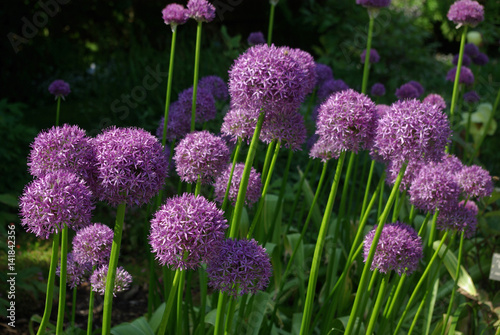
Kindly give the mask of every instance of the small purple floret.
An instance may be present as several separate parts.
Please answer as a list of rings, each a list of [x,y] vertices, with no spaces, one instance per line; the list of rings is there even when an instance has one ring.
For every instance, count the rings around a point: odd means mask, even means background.
[[[418,90],[415,86],[410,83],[406,83],[396,89],[395,95],[399,100],[410,99],[418,98],[420,95]]]
[[[465,197],[469,197],[478,198],[487,197],[491,195],[493,191],[493,183],[492,178],[488,171],[481,167],[477,165],[473,165],[471,166],[466,166],[461,169],[461,171],[456,174],[457,181],[459,185],[463,191]]]
[[[316,63],[316,65],[315,69],[317,80],[317,84],[316,82],[317,87],[321,87],[325,81],[329,80],[333,80],[333,73],[331,67],[325,64],[320,63]]]
[[[212,93],[212,89],[207,89],[206,87],[198,86],[197,88],[196,97],[195,122],[199,123],[203,123],[212,120],[216,117],[216,105],[214,96]],[[193,86],[183,91],[179,94],[178,99],[179,109],[188,116],[189,120],[191,120],[193,97]],[[206,81],[203,85],[207,85]]]
[[[483,53],[479,53],[478,55],[472,58],[472,60],[474,64],[482,66],[487,64],[489,61],[489,59],[487,55]]]
[[[90,262],[80,264],[76,262],[71,251],[67,255],[66,280],[67,284],[72,290],[85,281],[85,280],[92,271],[92,266]],[[56,270],[56,275],[60,277],[60,268],[61,262],[59,259],[59,264]]]
[[[260,139],[264,142],[269,144],[274,140],[278,140],[281,142],[281,146],[284,146],[292,150],[299,150],[306,140],[307,132],[303,116],[299,113],[295,111],[279,111],[266,114],[262,127],[260,135]]]
[[[223,122],[221,126],[221,133],[225,135],[230,137],[231,141],[236,142],[240,138],[247,141],[249,143],[253,135],[257,122],[259,115],[259,111],[249,110],[250,109],[234,108],[234,107],[228,111],[224,117]]]
[[[478,208],[475,202],[469,199],[464,206],[464,201],[462,201],[452,208],[448,210],[442,211],[439,212],[436,224],[436,228],[440,230],[455,230],[460,233],[463,231],[465,236],[465,237],[469,238],[473,236],[476,230],[477,226],[477,220]]]
[[[322,102],[332,95],[339,92],[344,91],[349,89],[349,87],[343,80],[339,79],[335,80],[336,79],[331,79],[327,80],[319,87],[317,95],[318,99],[318,102]]]
[[[480,97],[476,91],[469,91],[465,93],[464,92],[463,98],[465,102],[470,103],[475,103],[479,101],[480,99]]]
[[[210,92],[217,101],[223,101],[227,100],[229,96],[228,89],[226,82],[221,78],[212,74],[211,76],[207,76],[200,79],[198,83],[198,88],[201,88]]]

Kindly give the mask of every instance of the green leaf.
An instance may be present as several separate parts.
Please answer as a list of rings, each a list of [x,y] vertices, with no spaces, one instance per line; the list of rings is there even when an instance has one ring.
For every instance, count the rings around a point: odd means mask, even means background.
[[[155,335],[151,327],[147,321],[145,317],[141,317],[130,323],[124,323],[119,325],[112,328],[110,333],[116,335]]]
[[[155,311],[151,317],[150,321],[149,319],[149,324],[153,332],[157,333],[156,332],[160,325],[165,308],[166,304],[167,303],[162,303]]]
[[[302,192],[303,190],[306,200],[306,202],[309,208],[311,207],[313,199],[314,199],[314,193],[311,188],[307,179],[305,179],[302,188]],[[316,202],[316,206],[314,207],[311,219],[315,226],[319,229],[322,220],[322,216],[320,212],[318,204]],[[302,179],[303,173],[299,169],[299,173]]]
[[[500,199],[500,189],[496,188],[492,193],[492,195],[488,197],[485,197],[484,200],[487,205],[489,205],[495,202]]]
[[[242,325],[243,330],[242,334],[254,335],[258,334],[262,324],[269,300],[270,300],[270,294],[266,292],[260,291],[254,296],[254,301],[251,309],[247,319],[248,321],[247,323]]]
[[[214,326],[215,326],[216,320],[217,308],[216,308],[214,309],[213,309],[205,315],[205,323],[208,323]]]

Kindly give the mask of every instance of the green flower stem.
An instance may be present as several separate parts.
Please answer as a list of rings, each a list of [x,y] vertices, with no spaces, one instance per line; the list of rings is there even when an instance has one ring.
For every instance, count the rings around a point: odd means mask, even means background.
[[[229,178],[226,189],[221,209],[222,209],[224,212],[227,206],[230,188],[234,171],[239,155],[239,152],[241,147],[242,139],[238,138],[237,144],[234,152],[232,165]]]
[[[379,204],[378,203],[377,217],[381,217],[380,216],[382,212],[382,205],[384,197],[384,189],[385,184],[382,184],[380,191]]]
[[[302,187],[312,165],[313,160],[309,158],[306,168],[299,181],[297,190],[296,192],[294,201],[292,205],[290,213],[290,217],[287,224],[285,231],[284,229],[284,234],[286,235],[295,217],[294,216],[298,203],[300,197],[302,193]]]
[[[282,178],[282,182],[278,199],[278,207],[275,211],[272,222],[273,226],[274,225],[277,219],[279,213],[282,206],[282,203],[287,184],[290,167],[293,157],[293,151],[289,149],[288,156],[288,157],[283,176]]]
[[[358,310],[360,306],[362,296],[366,294],[365,289],[366,291],[367,282],[371,272],[370,269],[375,253],[376,248],[386,220],[389,215],[390,210],[394,202],[396,195],[399,191],[399,188],[408,162],[404,162],[402,166],[394,185],[384,210],[378,220],[378,225],[373,238],[370,250],[365,263],[353,306],[345,332],[345,334],[351,334],[357,317]]]
[[[244,294],[241,298],[239,308],[237,317],[236,321],[236,325],[235,334],[239,334],[239,326],[242,321],[239,321],[243,319],[243,318],[246,307],[248,296],[248,294]],[[276,304],[275,307],[276,309]]]
[[[112,305],[114,286],[119,255],[125,214],[126,206],[126,201],[118,205],[114,230],[114,233],[111,251],[105,288],[103,312],[102,330],[102,334],[106,335],[110,333],[111,325],[111,319]]]
[[[197,179],[196,185],[195,187],[195,191],[194,195],[197,196],[200,194],[201,190],[201,176],[199,175]]]
[[[74,327],[75,325],[76,304],[77,298],[77,290],[75,286],[72,290],[72,302],[71,319],[71,327]]]
[[[440,211],[436,210],[433,216],[433,219],[431,225],[429,238],[427,242],[427,246],[429,249],[432,248],[432,243],[434,242],[436,229],[437,219],[439,212]],[[421,233],[425,233],[425,230],[424,232]],[[420,236],[420,231],[419,234]]]
[[[214,327],[214,335],[221,335],[223,331],[223,325],[225,307],[227,299],[227,294],[223,291],[219,292],[219,296],[218,300],[217,307],[216,321]]]
[[[94,295],[95,293],[92,289],[92,285],[90,288],[89,305],[89,309],[87,325],[87,335],[91,335],[92,334],[93,322],[93,317],[94,299]],[[95,270],[96,268],[95,264],[92,268],[92,274]]]
[[[362,88],[361,93],[366,94],[368,82],[370,63],[369,61],[370,57],[371,44],[373,31],[374,23],[374,17],[373,15],[369,15],[369,26],[367,40],[366,52],[364,65],[363,74]]]
[[[372,312],[366,332],[366,334],[372,334],[373,332],[375,323],[378,318],[378,312],[381,306],[384,299],[385,299],[386,291],[387,284],[389,280],[389,274],[387,274],[382,277],[382,279],[376,301],[374,306]]]
[[[277,140],[273,140],[268,146],[267,149],[264,163],[261,176],[261,180],[262,184],[264,184],[266,180],[269,167],[271,160],[272,155],[275,149],[275,146],[277,142]]]
[[[184,285],[186,278],[186,272],[188,271],[180,271],[181,275],[180,274],[179,282],[177,286],[178,291],[177,296],[177,312],[176,317],[177,315],[176,326],[176,331],[180,334],[184,333],[183,332],[182,330],[183,326],[182,322],[183,320],[183,316],[182,305],[183,299]]]
[[[58,314],[56,328],[56,334],[58,335],[63,333],[64,316],[65,312],[66,298],[66,289],[67,267],[67,262],[68,240],[68,228],[65,223],[61,233],[61,253],[60,276],[59,299],[58,310]]]
[[[159,328],[157,335],[164,335],[167,327],[168,322],[173,305],[181,275],[182,270],[176,270],[176,271],[168,297],[165,308]]]
[[[206,267],[203,266],[199,268],[199,274],[200,294],[201,298],[199,310],[199,319],[198,324],[199,332],[194,332],[197,334],[204,335],[205,333],[205,318],[207,298],[207,276]]]
[[[270,13],[268,29],[267,44],[271,46],[273,28],[274,24],[274,20],[275,10],[276,5],[271,3]]]
[[[326,233],[327,233],[336,193],[340,182],[341,173],[346,153],[342,152],[338,160],[337,167],[334,179],[320,228],[312,262],[306,298],[300,333],[302,335],[309,333],[309,327],[311,320],[315,292],[319,268],[321,260],[321,256],[325,242]]]
[[[57,126],[55,127],[59,126],[60,113],[60,108],[61,96],[58,96],[57,99],[56,116],[55,126]]]
[[[229,238],[236,238],[237,236],[239,225],[246,196],[246,192],[248,184],[249,177],[251,169],[256,152],[260,134],[261,129],[264,118],[264,112],[261,110],[247,154],[245,165],[241,180],[237,199],[233,215],[233,219],[231,220],[230,233]]]
[[[170,103],[171,97],[171,92],[173,75],[174,61],[175,50],[176,44],[177,29],[177,25],[171,25],[172,29],[172,35],[170,55],[169,66],[166,95],[164,115],[164,121],[162,139],[162,145],[165,146],[166,144],[166,137],[168,124],[169,110]]]
[[[56,269],[58,264],[59,256],[59,249],[60,233],[55,233],[53,238],[51,259],[50,264],[47,283],[46,295],[46,299],[44,313],[38,330],[36,335],[41,335],[45,334],[46,328],[50,318],[53,302],[53,294],[54,284]]]
[[[226,320],[224,334],[226,335],[231,334],[231,331],[234,313],[237,299],[236,297],[231,297],[230,300],[229,308]]]
[[[363,217],[365,213],[367,201],[368,201],[368,196],[373,175],[374,174],[375,160],[371,160],[371,163],[368,178],[367,183],[365,188],[365,192],[362,205],[361,213],[361,217]]]
[[[201,45],[202,23],[200,20],[197,24],[196,44],[195,55],[194,75],[193,84],[192,110],[191,121],[191,129],[190,127],[191,132],[195,130],[196,109],[197,91],[199,73],[200,53]]]

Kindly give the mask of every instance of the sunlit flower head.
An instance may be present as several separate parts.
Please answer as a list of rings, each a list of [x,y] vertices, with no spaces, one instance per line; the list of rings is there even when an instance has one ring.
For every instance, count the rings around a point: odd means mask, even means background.
[[[303,116],[298,111],[280,111],[266,114],[262,127],[260,135],[261,140],[266,143],[270,143],[274,140],[279,140],[282,146],[286,147],[292,150],[299,150],[306,140],[307,132]]]
[[[233,107],[228,111],[224,117],[223,122],[221,126],[221,133],[230,137],[231,141],[236,142],[240,138],[247,141],[249,143],[252,137],[256,127],[259,115],[259,111],[251,110],[250,109],[236,108]]]
[[[493,181],[491,176],[488,171],[480,166],[476,165],[470,166],[464,166],[456,175],[458,184],[464,192],[464,196],[469,197],[475,198],[479,198],[486,197],[491,195],[493,191]]]
[[[95,223],[78,231],[73,239],[73,253],[75,261],[81,264],[89,262],[94,266],[98,266],[107,264],[110,256],[114,232],[107,226],[100,223]]]
[[[483,6],[476,1],[468,0],[458,0],[450,6],[450,8],[447,14],[447,18],[452,21],[457,25],[457,28],[463,25],[474,27],[478,24],[484,20],[484,10]]]
[[[443,111],[444,110],[446,109],[446,103],[444,99],[441,95],[437,94],[429,94],[424,98],[422,102],[424,103],[428,103],[432,105],[434,105]]]
[[[90,278],[91,287],[94,292],[104,295],[105,291],[108,271],[108,265],[104,265],[94,271]],[[116,293],[122,292],[129,289],[132,282],[132,276],[121,266],[116,268],[116,273],[113,291],[113,296],[116,296]]]
[[[477,227],[477,220],[478,208],[475,202],[469,199],[466,204],[464,200],[462,201],[452,208],[439,212],[436,224],[436,228],[440,230],[449,230],[456,231],[459,233],[464,232],[465,237],[469,238],[474,235]]]
[[[206,0],[189,0],[187,4],[187,8],[189,16],[190,17],[199,22],[211,22],[215,18],[216,10],[214,6]]]

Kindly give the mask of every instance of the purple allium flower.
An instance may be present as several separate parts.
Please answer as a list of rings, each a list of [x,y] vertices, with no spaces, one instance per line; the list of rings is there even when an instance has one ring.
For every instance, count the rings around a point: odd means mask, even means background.
[[[218,76],[212,75],[211,76],[207,76],[200,79],[198,83],[198,88],[201,88],[210,92],[216,100],[221,101],[227,100],[229,96],[228,91],[227,85],[222,78]]]
[[[214,97],[211,92],[211,90],[202,87],[198,87],[196,97],[196,117],[195,121],[199,123],[203,123],[208,121],[214,119],[216,115],[216,105]],[[191,116],[193,97],[193,89],[192,87],[185,90],[180,93],[178,98],[179,108],[185,113],[189,116],[189,120],[191,120]]]
[[[337,79],[339,80],[331,79],[332,80],[327,80],[319,87],[317,95],[318,99],[319,102],[323,102],[325,100],[333,94],[339,92],[350,89],[349,88],[349,87],[343,80]]]
[[[168,123],[167,126],[166,141],[172,141],[176,140],[183,138],[186,134],[190,132],[191,123],[191,119],[190,108],[189,112],[183,109],[181,104],[177,101],[169,105]],[[157,127],[156,135],[161,142],[163,135],[164,121],[164,117],[162,117],[159,122],[158,129]]]
[[[54,80],[49,86],[48,91],[57,98],[60,97],[64,98],[65,97],[70,93],[71,93],[70,86],[68,83],[62,80]]]
[[[40,177],[48,173],[63,169],[76,174],[85,180],[92,189],[94,188],[96,181],[95,157],[90,138],[86,137],[85,131],[77,126],[71,126],[66,124],[61,127],[53,127],[49,130],[40,132],[32,143],[27,165],[29,166],[30,172],[33,176]]]
[[[447,116],[436,106],[421,102],[415,99],[408,100],[399,100],[392,104],[391,109],[379,120],[376,133],[374,150],[386,161],[410,161],[414,160],[435,161],[440,160],[446,146],[449,142],[449,138],[451,131]]]
[[[386,94],[386,90],[384,85],[381,83],[375,83],[371,88],[371,95],[374,96],[378,97],[382,96]]]
[[[207,266],[207,271],[209,279],[209,285],[215,289],[226,292],[231,296],[243,295],[250,293],[254,294],[261,290],[265,290],[268,285],[272,270],[270,259],[265,249],[254,240],[242,240],[226,239],[216,257],[209,262]]]
[[[152,252],[156,254],[156,258],[162,266],[167,265],[174,269],[195,269],[199,267],[201,262],[207,262],[216,255],[223,242],[225,231],[227,225],[222,210],[218,209],[214,203],[209,201],[202,196],[197,196],[187,193],[182,195],[169,198],[154,215],[151,221],[151,229],[149,237],[149,241],[152,248]]]
[[[479,53],[478,55],[472,58],[472,60],[474,64],[482,66],[487,64],[489,61],[489,59],[487,55],[483,53]]]
[[[446,109],[446,103],[444,99],[441,95],[437,94],[430,94],[425,97],[422,102],[437,106],[440,110],[442,110]]]
[[[221,126],[221,133],[230,137],[233,142],[236,142],[238,138],[245,140],[249,143],[252,137],[255,130],[259,114],[258,110],[256,111],[247,109],[235,108],[234,107],[228,111],[224,117],[223,122]]]
[[[79,264],[75,261],[74,256],[71,252],[68,252],[67,255],[66,280],[67,284],[72,289],[76,287],[85,281],[86,277],[89,275],[92,270],[92,265],[88,262]],[[61,261],[59,258],[59,264],[56,270],[56,275],[60,277],[60,269]]]
[[[316,73],[317,81],[316,86],[321,87],[325,81],[334,79],[332,69],[327,65],[320,63],[316,63],[315,71]]]
[[[405,172],[400,185],[400,191],[408,190],[424,164],[422,161],[413,160],[408,163]],[[399,160],[386,162],[386,183],[391,186],[395,184],[397,178],[402,166],[403,162]],[[373,158],[377,161],[384,161],[379,157]]]
[[[377,104],[379,105],[376,105],[375,111],[377,118],[378,119],[379,119],[388,112],[391,108],[389,105],[381,104]]]
[[[463,98],[465,102],[470,103],[474,103],[479,101],[480,99],[480,97],[476,91],[469,91],[465,93],[464,92]]]
[[[372,263],[370,268],[372,271],[376,269],[383,274],[393,270],[399,274],[400,276],[405,273],[408,275],[417,270],[419,262],[423,256],[423,251],[421,238],[415,230],[409,225],[400,222],[397,222],[384,225],[380,236]],[[377,226],[376,226],[365,236],[364,243],[364,263],[367,260]]]
[[[416,87],[410,83],[406,83],[396,89],[395,94],[396,97],[400,100],[417,98],[420,96],[418,91]]]
[[[148,202],[152,197],[158,193],[163,186],[168,172],[168,150],[164,151],[162,146],[156,137],[142,129],[133,127],[127,128],[120,128],[113,126],[104,131],[95,138],[93,142],[98,163],[98,195],[100,200],[108,202],[111,206],[116,206],[122,203],[141,205]]]
[[[376,125],[375,104],[365,95],[350,89],[331,95],[319,108],[316,133],[319,135],[323,145],[326,145],[328,149],[333,155],[333,157],[339,157],[340,153],[344,151],[352,151],[357,153],[360,150],[369,148],[373,140]]]
[[[261,31],[256,31],[258,32],[254,32],[250,33],[247,39],[247,43],[251,46],[261,44],[266,44],[266,41],[264,35]]]
[[[322,162],[326,162],[331,159],[334,158],[334,154],[332,153],[332,149],[328,141],[327,141],[318,135],[318,137],[312,146],[310,150],[309,155],[311,158],[317,158],[321,160]]]
[[[188,10],[184,6],[175,3],[171,3],[165,7],[162,11],[162,16],[164,21],[166,25],[171,25],[172,29],[175,29],[176,26],[186,23],[189,18]]]
[[[468,67],[462,66],[460,71],[459,82],[461,84],[472,85],[474,82],[474,76],[472,72]],[[446,80],[453,82],[455,81],[456,72],[458,67],[454,67],[447,73]]]
[[[107,226],[100,223],[95,223],[78,231],[73,239],[73,253],[75,261],[81,264],[84,264],[90,262],[94,266],[100,266],[108,263],[111,251],[114,232]]]
[[[51,234],[60,232],[65,225],[73,230],[77,230],[90,224],[91,217],[91,213],[94,208],[92,200],[92,193],[89,188],[82,179],[75,174],[67,171],[59,170],[46,175],[29,183],[25,188],[19,202],[21,218],[21,225],[25,226],[26,230],[33,233],[40,238],[48,239]]]
[[[189,183],[196,182],[199,177],[202,183],[207,183],[214,179],[225,169],[230,157],[230,152],[224,140],[214,135],[207,131],[196,131],[189,134],[177,144],[174,150],[175,152],[173,158],[176,164],[176,170],[182,181]]]
[[[476,57],[480,52],[478,46],[472,43],[466,43],[464,47],[464,56],[466,55],[472,58]],[[464,65],[466,64],[461,64]]]
[[[93,291],[100,294],[104,296],[106,284],[108,271],[108,265],[102,265],[99,269],[95,270],[90,279],[91,286]],[[125,270],[121,266],[116,268],[116,274],[113,291],[113,296],[117,296],[115,294],[129,289],[130,285],[132,282],[132,276]]]
[[[457,181],[459,185],[463,191],[466,197],[471,196],[469,197],[479,198],[486,197],[491,195],[493,191],[493,182],[491,177],[488,171],[477,165],[473,165],[471,166],[464,166],[456,175]]]
[[[474,27],[478,24],[484,20],[484,10],[483,6],[476,1],[468,0],[458,0],[450,6],[447,16],[449,20],[454,22],[457,26],[457,28],[463,25],[468,25]]]
[[[423,86],[417,81],[412,80],[407,83],[410,84],[416,88],[418,93],[419,97],[423,94],[425,90]]]
[[[356,0],[356,4],[361,5],[365,7],[371,7],[378,8],[387,7],[390,5],[391,1],[392,0]]]
[[[371,64],[377,63],[380,61],[380,57],[377,50],[372,48],[370,49],[369,62]],[[365,63],[366,53],[366,49],[360,54],[361,62],[363,64]]]
[[[304,86],[307,82],[303,68],[299,62],[289,53],[289,48],[270,46],[266,44],[260,44],[250,48],[236,59],[229,72],[229,91],[231,98],[233,107],[251,110],[262,110],[266,112],[287,107],[296,108],[301,104],[306,94]]]
[[[261,181],[261,174],[256,171],[252,166],[251,169],[246,194],[245,205],[251,206],[258,201],[261,195],[262,182]],[[231,172],[232,164],[229,164],[227,167],[217,178],[214,185],[215,200],[222,205]],[[233,174],[229,191],[228,198],[234,206],[236,202],[243,172],[245,165],[244,163],[237,163],[234,168]]]
[[[306,140],[307,132],[303,116],[299,113],[295,111],[291,112],[285,111],[279,111],[266,114],[262,127],[260,135],[260,139],[264,142],[270,144],[274,139],[281,141],[281,146],[285,146],[292,150],[299,150]]]
[[[440,230],[457,230],[460,234],[463,230],[465,233],[465,237],[469,238],[473,236],[476,230],[477,226],[477,220],[478,208],[475,202],[469,199],[466,204],[464,201],[459,202],[456,206],[448,210],[439,212],[436,224],[436,228]]]
[[[461,171],[464,166],[460,159],[454,155],[446,154],[445,154],[439,163],[439,165],[443,172],[448,173],[455,175]]]
[[[465,53],[463,55],[462,62],[462,66],[469,66],[471,62],[471,58]],[[458,64],[459,54],[456,54],[453,59],[452,62],[453,65],[457,66]]]
[[[215,18],[216,10],[214,6],[206,0],[189,0],[187,4],[187,8],[189,16],[195,20],[199,22],[211,22]]]
[[[315,87],[317,82],[316,71],[316,64],[313,57],[307,52],[297,48],[282,47],[285,51],[289,55],[299,64],[301,68],[303,73],[303,77],[301,85],[303,86],[304,95],[312,93]]]

